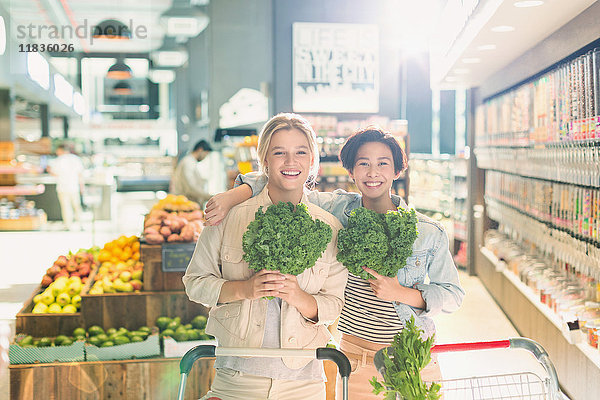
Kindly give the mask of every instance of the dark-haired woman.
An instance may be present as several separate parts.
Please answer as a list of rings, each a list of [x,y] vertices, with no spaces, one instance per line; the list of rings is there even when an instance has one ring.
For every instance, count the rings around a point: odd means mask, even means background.
[[[395,334],[402,330],[405,322],[412,316],[427,337],[434,334],[435,328],[431,316],[441,312],[453,312],[460,307],[464,294],[459,282],[458,274],[450,253],[447,234],[440,224],[417,212],[418,220],[418,236],[413,246],[413,254],[407,258],[406,267],[399,269],[396,277],[381,276],[371,269],[365,268],[374,278],[366,281],[350,273],[345,292],[345,302],[337,329],[342,333],[340,347],[350,360],[352,368],[349,385],[351,399],[375,399],[368,381],[377,374],[372,359],[377,350],[390,344]],[[392,183],[406,167],[406,155],[394,137],[378,128],[370,127],[354,134],[346,141],[340,153],[340,160],[361,193],[349,193],[339,189],[331,193],[312,191],[308,193],[308,200],[335,215],[345,227],[352,210],[362,206],[380,213],[408,207],[399,197],[391,195]],[[261,190],[267,180],[263,175],[238,177],[238,183],[246,183],[230,191],[216,196],[207,203],[206,214],[210,224],[218,224],[230,207]],[[438,363],[434,361],[421,372],[424,380],[440,380],[440,375]]]

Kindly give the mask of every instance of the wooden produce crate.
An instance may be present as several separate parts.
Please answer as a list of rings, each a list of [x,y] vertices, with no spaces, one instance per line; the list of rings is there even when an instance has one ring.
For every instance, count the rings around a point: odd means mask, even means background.
[[[175,291],[184,290],[184,286],[182,280],[185,271],[165,272],[163,269],[163,245],[151,245],[142,243],[141,248],[141,260],[144,264],[144,290],[153,291]],[[179,247],[183,250],[187,251],[191,248],[193,252],[194,243],[177,243],[173,244],[165,244],[167,250],[175,250]],[[177,263],[187,266],[185,259],[181,257],[175,257],[173,262],[169,262],[168,265],[170,267]],[[179,255],[185,255],[184,251]]]
[[[180,376],[179,369],[179,359],[169,359],[160,358],[154,359],[38,364],[13,365],[9,367],[10,379],[10,400],[60,399],[79,400],[125,399],[130,400],[173,400],[177,399]],[[209,389],[214,377],[213,359],[197,360],[190,373],[185,392],[185,400],[197,399],[203,396]]]
[[[83,294],[81,308],[86,328],[93,325],[98,325],[106,329],[124,327],[132,331],[142,326],[154,326],[156,319],[160,316],[181,317],[183,321],[188,321],[198,315],[208,316],[208,309],[200,304],[190,301],[184,291],[157,292],[142,292],[129,293],[113,293],[98,295]]]
[[[57,314],[35,314],[31,312],[34,306],[33,299],[35,296],[43,291],[41,284],[33,293],[29,299],[24,303],[24,307],[17,313],[15,327],[17,333],[22,333],[36,337],[53,337],[59,335],[71,335],[74,329],[83,326],[83,320],[81,311],[77,313],[69,314],[55,313]],[[86,291],[87,283],[82,291]]]

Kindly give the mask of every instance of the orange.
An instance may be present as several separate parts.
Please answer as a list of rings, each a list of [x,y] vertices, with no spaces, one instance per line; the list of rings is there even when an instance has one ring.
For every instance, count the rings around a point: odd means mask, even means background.
[[[133,259],[137,261],[140,259],[140,253],[139,251],[135,251],[137,252],[133,253],[132,258]]]
[[[140,247],[140,243],[141,242],[137,241],[133,243],[131,247],[134,252],[139,251]]]
[[[117,240],[117,245],[121,248],[125,247],[126,246],[128,242],[128,238],[127,237],[123,235],[124,236],[120,236]]]

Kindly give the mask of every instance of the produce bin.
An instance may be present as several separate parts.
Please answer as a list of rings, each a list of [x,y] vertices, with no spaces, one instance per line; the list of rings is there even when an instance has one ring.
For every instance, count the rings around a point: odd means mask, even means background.
[[[142,243],[141,248],[141,260],[144,264],[144,270],[143,289],[149,291],[165,291],[184,290],[182,279],[185,272],[185,267],[181,268],[184,263],[187,267],[186,254],[192,254],[195,243],[173,243],[165,244],[164,246],[174,254],[174,258],[165,265],[166,269],[176,269],[176,271],[166,272],[163,269],[163,245],[154,245]],[[178,255],[174,250],[178,248],[182,250]]]

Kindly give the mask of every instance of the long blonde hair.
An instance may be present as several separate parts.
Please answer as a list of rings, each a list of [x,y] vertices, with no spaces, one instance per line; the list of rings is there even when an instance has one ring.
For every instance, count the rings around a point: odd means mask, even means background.
[[[305,135],[309,144],[309,150],[313,160],[307,180],[307,184],[314,182],[318,173],[319,165],[319,154],[316,135],[313,129],[308,121],[300,115],[292,113],[280,113],[271,118],[263,127],[259,135],[257,151],[259,159],[259,168],[262,173],[266,175],[265,163],[271,139],[274,133],[281,130],[288,130],[297,129]]]

